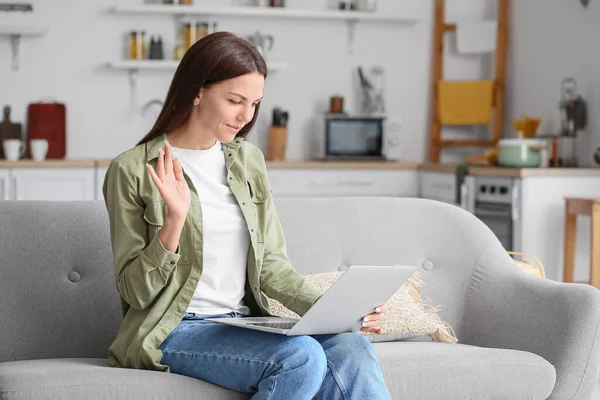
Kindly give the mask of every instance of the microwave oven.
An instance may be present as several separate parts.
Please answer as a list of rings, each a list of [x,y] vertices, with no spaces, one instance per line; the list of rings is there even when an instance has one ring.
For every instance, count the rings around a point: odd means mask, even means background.
[[[326,114],[324,122],[323,155],[324,160],[399,160],[398,141],[400,126],[396,119],[390,119],[384,116],[349,116],[341,114]]]

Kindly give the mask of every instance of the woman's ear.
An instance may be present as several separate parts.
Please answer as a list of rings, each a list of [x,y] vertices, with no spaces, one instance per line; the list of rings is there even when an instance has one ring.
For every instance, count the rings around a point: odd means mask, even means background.
[[[194,99],[193,103],[195,107],[196,106],[199,105],[200,102],[202,97],[203,91],[203,89],[200,89],[200,90]]]

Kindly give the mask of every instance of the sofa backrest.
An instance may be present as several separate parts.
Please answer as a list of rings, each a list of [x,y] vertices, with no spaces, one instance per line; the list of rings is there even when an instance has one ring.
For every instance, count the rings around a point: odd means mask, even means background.
[[[118,330],[121,320],[120,304],[114,280],[107,214],[103,201],[77,202],[32,202],[0,201],[0,362],[27,359],[67,357],[107,357],[108,349]],[[430,200],[399,198],[330,198],[326,199],[276,199],[276,205],[285,233],[289,257],[297,270],[305,274],[343,270],[350,265],[388,265],[399,264],[419,266],[424,280],[423,297],[429,304],[440,307],[440,316],[452,325],[460,340],[465,297],[477,259],[476,254],[489,246],[501,246],[494,235],[475,217],[458,207]]]
[[[101,201],[85,202],[54,202],[0,201],[0,362],[16,360],[71,357],[90,357],[107,358],[109,346],[116,334],[121,320],[120,303],[114,282],[108,220],[105,206]]]

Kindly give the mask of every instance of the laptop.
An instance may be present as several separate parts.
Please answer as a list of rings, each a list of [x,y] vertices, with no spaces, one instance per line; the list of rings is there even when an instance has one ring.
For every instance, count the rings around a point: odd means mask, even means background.
[[[213,318],[205,319],[217,323],[290,336],[305,335],[336,334],[347,332],[356,332],[360,330],[363,317],[374,312],[376,307],[386,303],[393,295],[410,277],[419,268],[412,266],[352,266],[346,271],[339,278],[306,313],[299,319],[276,317]]]

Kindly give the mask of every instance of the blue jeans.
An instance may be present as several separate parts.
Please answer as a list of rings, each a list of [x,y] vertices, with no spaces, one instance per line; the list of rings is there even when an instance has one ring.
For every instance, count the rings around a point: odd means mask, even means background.
[[[293,400],[311,399],[338,400],[363,399],[375,400],[391,398],[386,386],[371,343],[363,336],[357,333],[347,333],[335,335],[287,336],[209,322],[203,319],[209,317],[186,313],[184,318],[159,347],[163,354],[161,363],[170,367],[171,372],[207,381],[238,392],[253,393],[252,400]],[[223,317],[240,318],[245,316],[235,312],[211,317]]]

